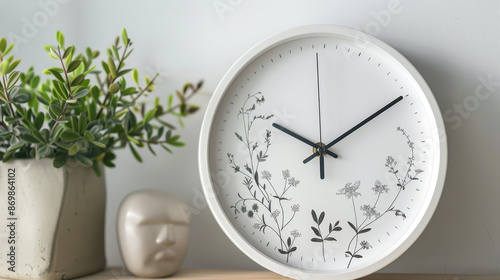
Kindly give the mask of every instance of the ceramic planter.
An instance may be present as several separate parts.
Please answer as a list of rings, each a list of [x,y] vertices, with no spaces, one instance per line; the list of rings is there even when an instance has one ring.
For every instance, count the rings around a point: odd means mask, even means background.
[[[105,183],[104,175],[97,177],[91,168],[86,168],[74,163],[69,163],[63,168],[53,168],[51,159],[25,159],[0,164],[0,278],[21,279],[69,279],[100,271],[105,265],[104,245]]]

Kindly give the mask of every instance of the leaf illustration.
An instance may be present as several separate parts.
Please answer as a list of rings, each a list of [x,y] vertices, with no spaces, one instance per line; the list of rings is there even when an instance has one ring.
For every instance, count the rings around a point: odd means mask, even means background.
[[[352,257],[357,258],[363,258],[363,256],[359,255],[355,255]]]
[[[291,239],[292,238],[288,237],[287,242],[287,246],[290,247],[291,243]]]
[[[352,223],[348,221],[348,223],[353,230],[357,233],[358,232],[356,228]]]
[[[322,212],[319,217],[318,224],[319,226],[323,221],[325,216],[325,212]]]
[[[313,210],[311,211],[314,222],[317,223],[318,222],[316,212]]]
[[[324,239],[327,241],[338,241],[334,238],[332,237],[328,237]]]
[[[311,241],[314,242],[323,242],[323,240],[318,238],[312,238]]]
[[[340,221],[337,221],[334,226],[335,226],[335,227],[339,225]]]
[[[292,247],[289,251],[289,253],[293,252],[297,250],[297,247]]]
[[[360,231],[359,230],[359,234],[365,233],[371,231],[371,228],[366,228]]]
[[[332,232],[333,228],[332,224],[330,222],[329,227],[329,232]]]
[[[318,229],[316,228],[311,226],[311,228],[315,234],[316,235],[319,237],[322,237]]]
[[[243,142],[243,138],[237,133],[235,132],[236,137],[241,141]]]
[[[346,256],[351,256],[352,257],[353,256],[351,252],[349,251],[347,251],[345,252]]]
[[[259,185],[259,177],[257,171],[254,173],[254,178],[257,185]]]
[[[286,251],[279,249],[278,248],[278,252],[282,254],[288,254]]]

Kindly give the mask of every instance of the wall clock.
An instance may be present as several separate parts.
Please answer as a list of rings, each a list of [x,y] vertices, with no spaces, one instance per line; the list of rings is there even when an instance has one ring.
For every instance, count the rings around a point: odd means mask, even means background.
[[[436,207],[444,184],[447,156],[446,136],[440,112],[432,93],[416,69],[399,53],[376,38],[348,28],[322,25],[299,27],[266,39],[243,55],[230,69],[219,84],[209,105],[203,122],[200,141],[199,166],[204,191],[211,210],[224,232],[250,258],[270,270],[295,279],[354,279],[377,271],[401,255],[417,238],[429,221]]]

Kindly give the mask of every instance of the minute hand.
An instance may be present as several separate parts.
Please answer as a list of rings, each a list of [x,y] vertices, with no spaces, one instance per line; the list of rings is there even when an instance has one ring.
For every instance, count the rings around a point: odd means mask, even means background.
[[[388,104],[371,115],[338,137],[332,141],[323,148],[328,149],[349,135],[382,113],[396,104],[403,99],[403,96],[399,96]],[[303,161],[304,164],[308,162],[314,158],[319,154],[315,153],[314,153]]]

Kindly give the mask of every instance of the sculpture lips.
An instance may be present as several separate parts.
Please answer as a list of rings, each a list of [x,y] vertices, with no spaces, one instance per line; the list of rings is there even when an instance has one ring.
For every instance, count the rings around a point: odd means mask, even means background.
[[[176,254],[174,250],[167,249],[159,252],[154,255],[154,260],[157,261],[175,261],[177,257],[176,258]]]

